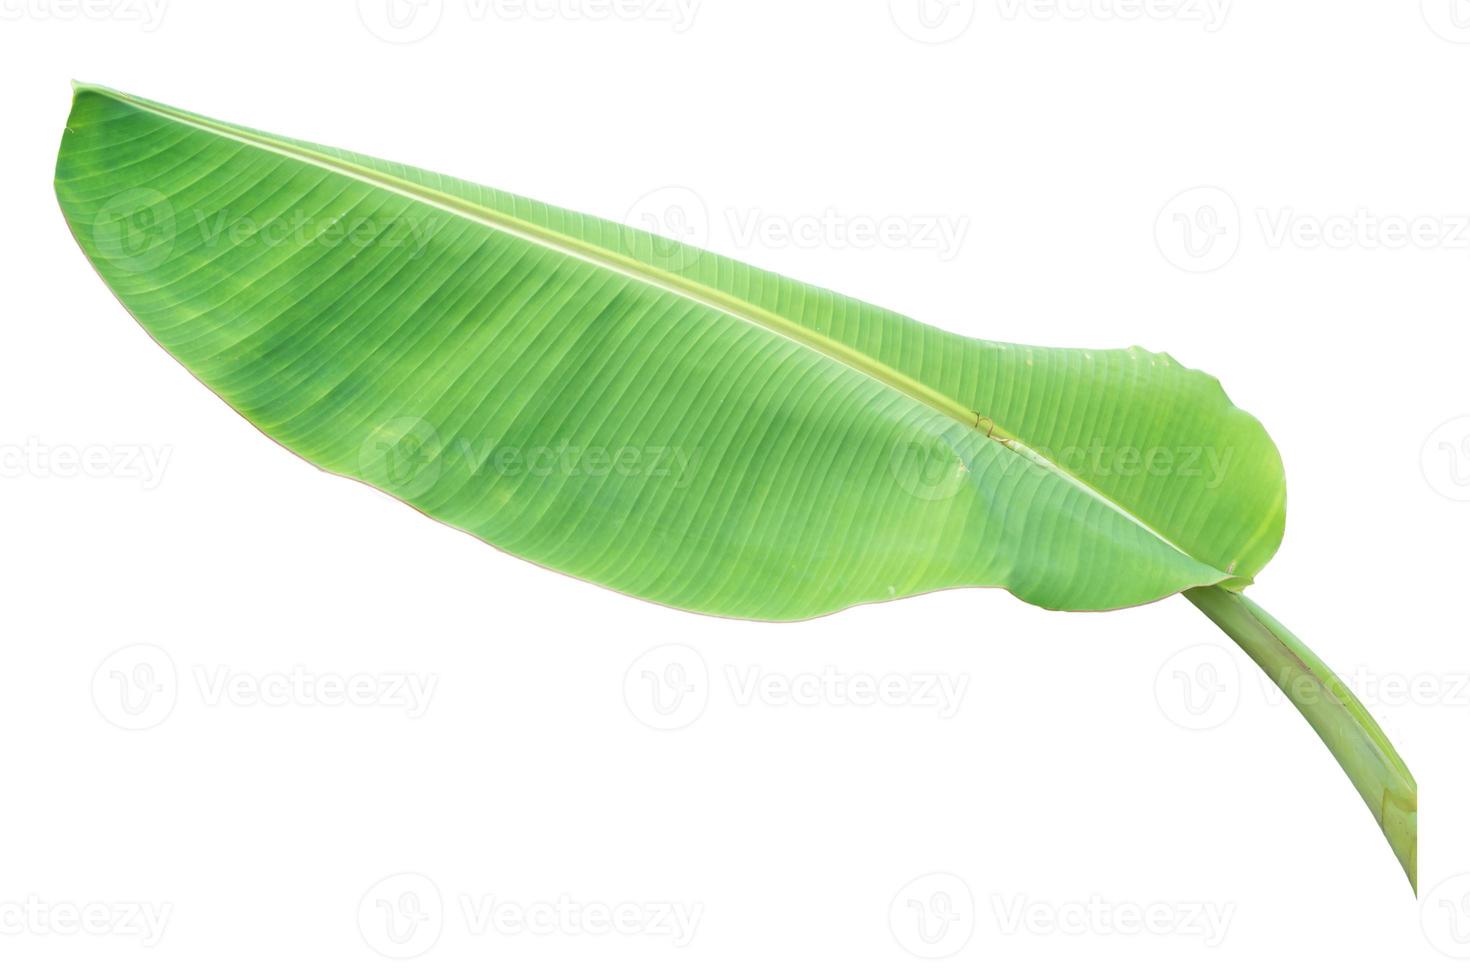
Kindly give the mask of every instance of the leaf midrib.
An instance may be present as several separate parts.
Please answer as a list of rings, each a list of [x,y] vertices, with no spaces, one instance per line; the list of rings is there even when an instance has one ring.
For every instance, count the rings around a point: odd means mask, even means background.
[[[1005,447],[1080,489],[1190,560],[1207,564],[1097,488],[1038,452],[981,413],[878,360],[799,323],[713,287],[687,279],[603,247],[405,179],[241,127],[200,116],[104,87],[74,82],[76,92],[89,91],[176,122],[346,176],[585,262],[593,264],[687,299],[801,345],[885,385]],[[1215,568],[1224,578],[1231,573]]]

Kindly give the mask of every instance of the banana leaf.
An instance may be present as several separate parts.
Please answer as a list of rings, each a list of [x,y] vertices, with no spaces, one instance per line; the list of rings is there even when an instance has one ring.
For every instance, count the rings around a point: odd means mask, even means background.
[[[1109,610],[1183,593],[1269,672],[1335,755],[1375,816],[1411,881],[1416,881],[1416,783],[1382,732],[1345,686],[1304,645],[1241,593],[1274,554],[1284,533],[1285,485],[1281,457],[1260,423],[1232,404],[1215,378],[1143,349],[1072,350],[990,342],[943,331],[889,311],[640,230],[388,161],[229,124],[100,87],[77,85],[57,163],[55,186],[64,216],[87,258],[128,311],[169,354],[268,437],[327,471],[366,482],[517,557],[644,599],[695,612],[763,620],[800,620],[864,603],[959,587],[998,587],[1048,610]]]

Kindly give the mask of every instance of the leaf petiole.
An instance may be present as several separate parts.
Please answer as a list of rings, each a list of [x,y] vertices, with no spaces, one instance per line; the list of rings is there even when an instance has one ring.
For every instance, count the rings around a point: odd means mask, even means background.
[[[1254,660],[1302,714],[1329,749],[1368,806],[1417,893],[1417,783],[1375,720],[1347,686],[1301,641],[1249,598],[1219,586],[1186,590],[1183,595],[1210,618]]]

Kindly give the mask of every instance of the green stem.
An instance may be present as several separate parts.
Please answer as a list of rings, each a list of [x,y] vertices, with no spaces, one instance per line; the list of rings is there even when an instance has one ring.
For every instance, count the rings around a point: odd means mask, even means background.
[[[1308,721],[1342,767],[1376,819],[1417,894],[1417,784],[1405,764],[1367,710],[1333,672],[1298,639],[1250,599],[1218,586],[1188,590],[1183,594],[1232,638],[1266,673]]]

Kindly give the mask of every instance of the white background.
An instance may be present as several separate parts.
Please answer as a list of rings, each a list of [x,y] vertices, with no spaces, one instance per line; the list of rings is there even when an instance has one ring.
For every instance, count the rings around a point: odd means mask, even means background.
[[[4,130],[0,394],[4,792],[0,809],[0,974],[17,977],[377,976],[1041,976],[1237,977],[1247,969],[1459,977],[1470,954],[1465,557],[1470,540],[1469,129],[1470,5],[1419,4],[964,0],[828,2],[634,0],[602,18],[568,0],[499,4],[430,0],[394,32],[383,3],[0,0]],[[114,301],[69,237],[49,185],[74,76],[247,125],[397,159],[613,218],[658,222],[726,253],[981,337],[1067,346],[1147,345],[1216,374],[1280,443],[1292,487],[1287,539],[1251,594],[1311,643],[1360,692],[1425,787],[1419,902],[1355,793],[1293,708],[1182,598],[1113,614],[1047,614],[998,591],[952,591],[785,626],[705,619],[639,602],[511,559],[368,488],[324,475],[264,438],[170,360]],[[753,675],[796,686],[831,667],[849,681],[895,677],[902,703],[861,706],[827,690],[799,704],[747,693]],[[322,704],[321,687],[277,687],[294,676],[321,685],[359,678],[371,703]],[[650,681],[682,677],[692,690],[671,716],[656,711]],[[936,678],[961,692],[952,714],[922,695]],[[592,935],[600,909],[634,934]],[[426,701],[404,702],[404,678],[432,687]]]

